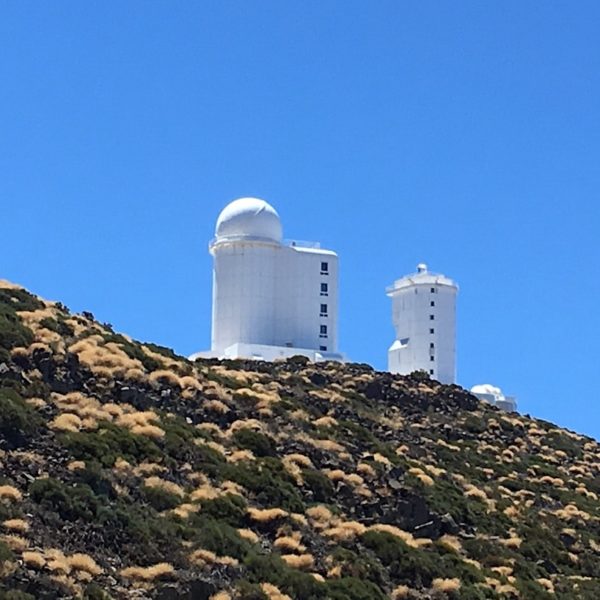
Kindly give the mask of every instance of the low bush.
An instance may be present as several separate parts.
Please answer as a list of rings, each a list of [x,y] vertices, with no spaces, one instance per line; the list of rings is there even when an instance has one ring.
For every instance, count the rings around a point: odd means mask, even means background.
[[[69,486],[53,478],[36,479],[29,487],[30,496],[33,501],[57,513],[65,520],[74,521],[80,519],[87,521],[93,521],[97,516],[101,503],[88,485],[83,484],[74,486]]]
[[[11,449],[26,443],[26,438],[31,436],[40,426],[42,422],[40,417],[20,396],[15,390],[8,388],[0,388],[0,435],[6,442]]]
[[[260,459],[249,464],[245,463],[231,464],[226,465],[222,472],[223,478],[231,480],[241,485],[249,491],[255,494],[256,501],[266,507],[278,507],[291,512],[303,512],[304,504],[301,496],[296,487],[295,482],[278,459],[268,457]]]
[[[261,433],[245,428],[235,431],[235,433],[232,437],[232,442],[242,449],[246,449],[252,451],[255,456],[261,457],[274,456],[276,453],[275,443],[271,438]]]
[[[133,434],[126,428],[109,423],[102,423],[100,428],[93,432],[74,432],[65,434],[60,437],[61,442],[71,451],[75,459],[98,462],[105,467],[111,467],[117,458],[121,457],[130,462],[134,463],[157,460],[161,457],[162,452],[155,442],[147,437]]]

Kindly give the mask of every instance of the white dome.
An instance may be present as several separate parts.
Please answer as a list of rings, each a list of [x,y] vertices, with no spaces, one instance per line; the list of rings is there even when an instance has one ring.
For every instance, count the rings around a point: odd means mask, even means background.
[[[235,200],[226,206],[220,214],[217,220],[215,233],[218,240],[227,239],[241,239],[245,238],[258,239],[281,242],[282,238],[282,227],[279,216],[275,209],[264,200],[249,197]]]

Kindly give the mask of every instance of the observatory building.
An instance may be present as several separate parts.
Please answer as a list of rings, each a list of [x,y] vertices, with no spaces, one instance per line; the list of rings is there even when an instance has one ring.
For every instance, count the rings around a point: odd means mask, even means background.
[[[430,273],[425,264],[419,264],[415,273],[397,280],[385,291],[392,300],[392,318],[397,337],[388,351],[388,372],[406,374],[419,370],[426,371],[433,378],[443,383],[455,383],[456,377],[456,297],[458,286],[450,279],[443,275]]]
[[[510,412],[517,412],[517,405],[516,398],[512,396],[506,396],[503,394],[501,389],[490,384],[480,384],[472,387],[471,392],[481,400],[485,401],[503,410]]]
[[[215,235],[209,246],[213,261],[212,333],[210,351],[197,353],[191,357],[245,358],[271,361],[296,355],[304,355],[314,361],[344,359],[337,349],[338,325],[338,258],[335,252],[321,248],[319,243],[284,241],[281,221],[275,209],[263,200],[255,198],[242,198],[232,202],[224,208],[217,219]]]

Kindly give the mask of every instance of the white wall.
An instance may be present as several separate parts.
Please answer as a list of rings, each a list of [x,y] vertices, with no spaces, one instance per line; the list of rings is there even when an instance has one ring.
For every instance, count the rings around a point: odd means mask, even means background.
[[[328,352],[337,352],[338,278],[338,259],[335,253],[321,249],[245,240],[232,242],[216,242],[210,247],[214,257],[213,290],[212,351],[218,353],[237,343],[301,348],[319,350],[324,345]],[[328,296],[321,296],[321,282],[328,283]],[[328,304],[327,317],[320,316],[320,304]],[[327,325],[327,337],[321,337],[320,325]],[[327,275],[321,272],[321,262],[328,262]]]

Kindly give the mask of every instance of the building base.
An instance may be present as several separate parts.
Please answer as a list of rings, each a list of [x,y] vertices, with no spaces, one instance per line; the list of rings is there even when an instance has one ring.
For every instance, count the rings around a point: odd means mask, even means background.
[[[191,355],[189,359],[193,361],[199,358],[240,359],[260,360],[270,362],[278,360],[284,360],[293,356],[300,355],[305,356],[314,362],[332,361],[343,362],[347,361],[343,355],[339,353],[328,352],[302,348],[252,344],[236,343],[219,352],[210,350],[196,353]]]

